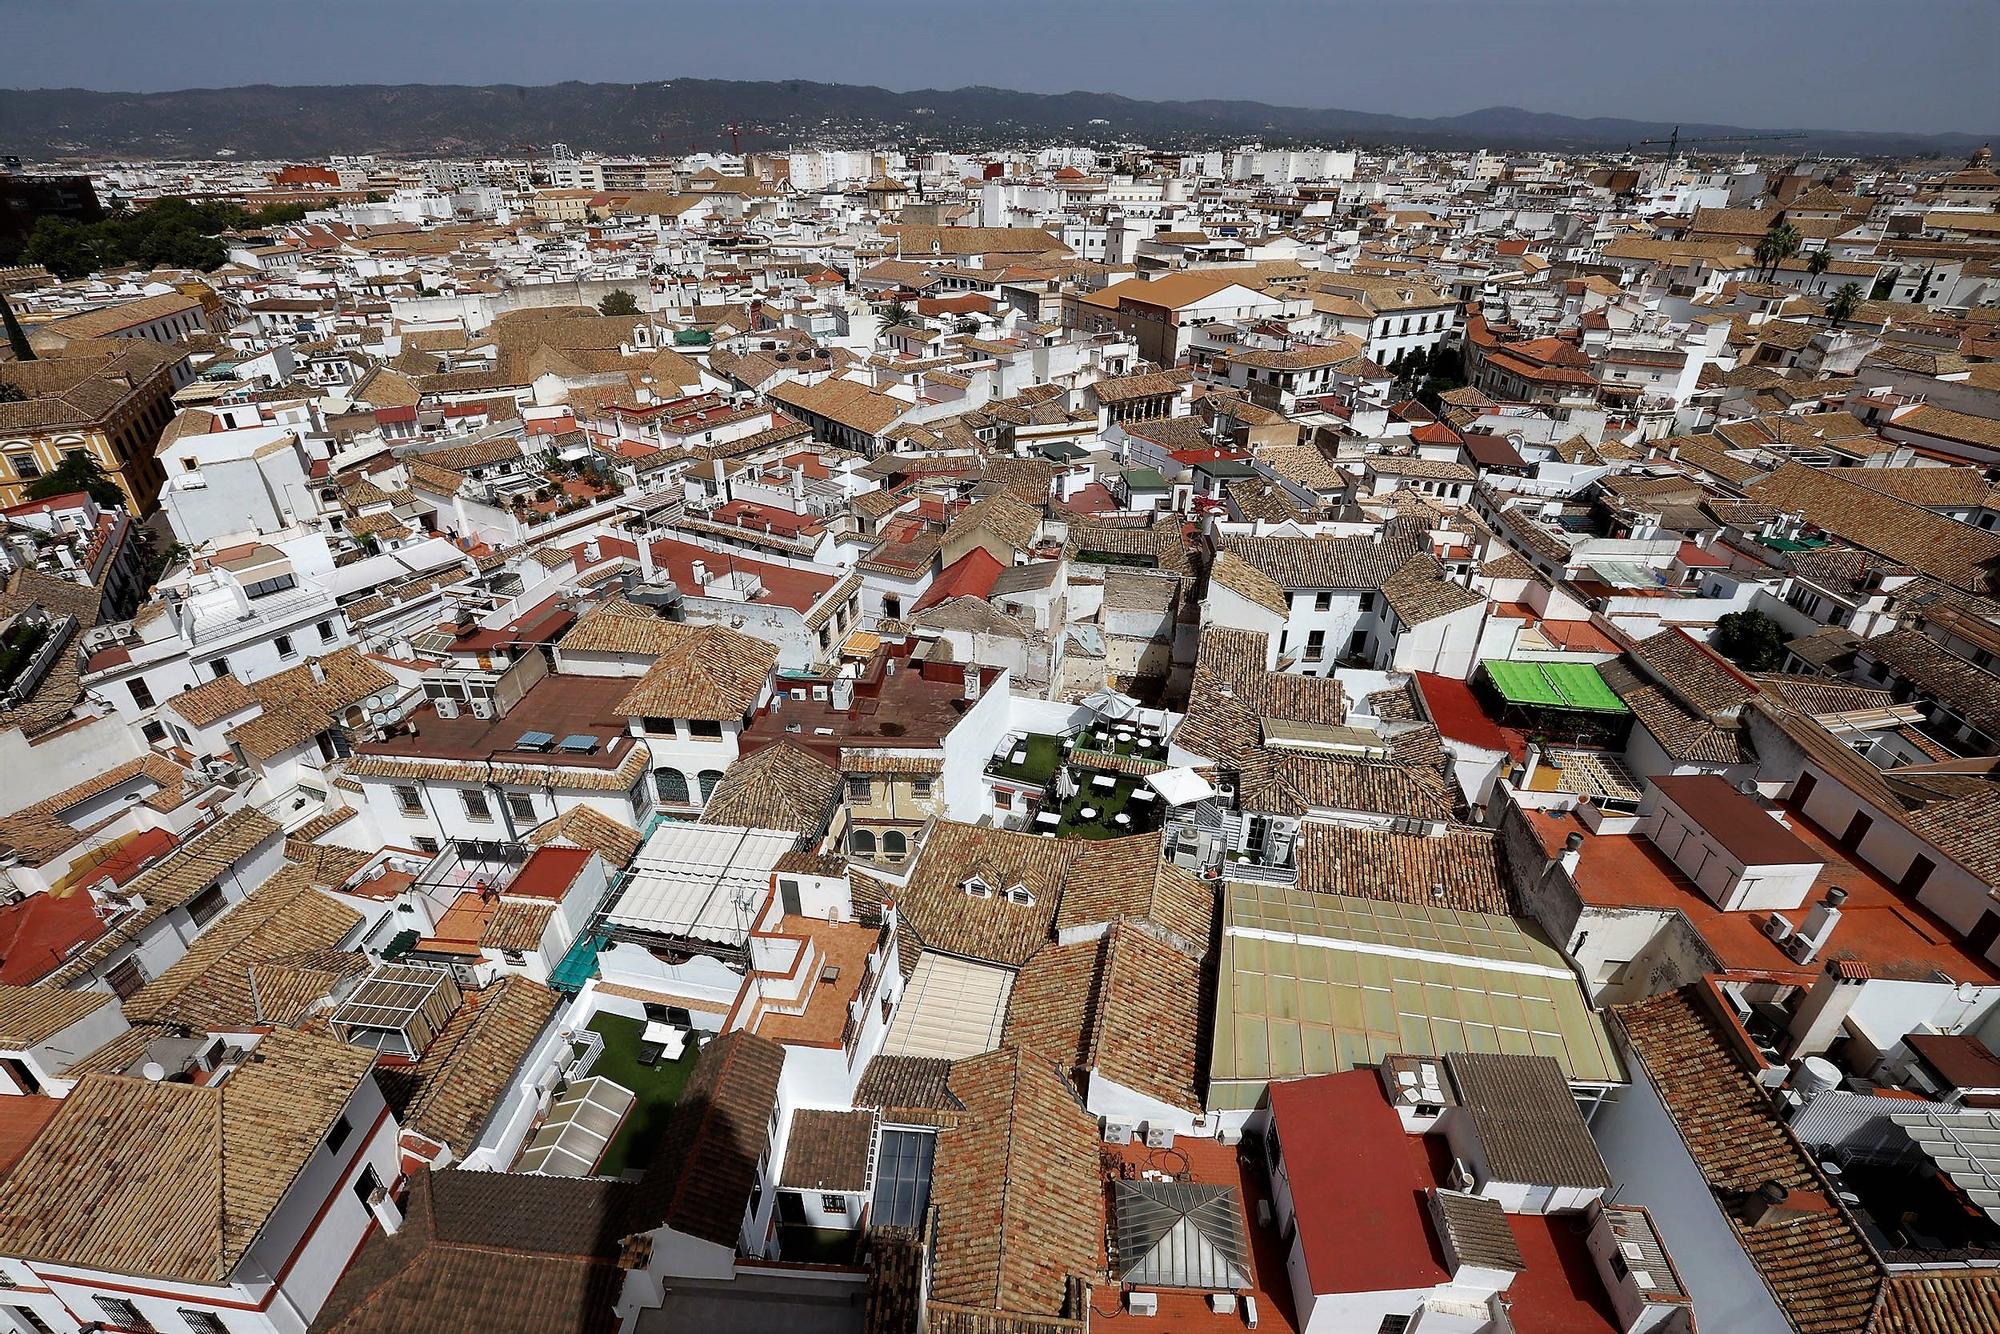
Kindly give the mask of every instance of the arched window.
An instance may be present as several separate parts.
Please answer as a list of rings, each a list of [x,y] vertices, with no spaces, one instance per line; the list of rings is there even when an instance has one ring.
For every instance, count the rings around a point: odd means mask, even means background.
[[[667,804],[686,805],[690,803],[689,787],[686,778],[680,771],[673,769],[659,769],[654,771],[655,788],[659,800]]]
[[[876,849],[875,833],[866,829],[854,829],[850,837],[850,847],[855,856],[874,857]]]
[[[698,776],[701,798],[704,803],[711,797],[715,789],[723,779],[723,771],[711,770],[702,770]]]
[[[885,832],[882,838],[882,850],[885,857],[894,860],[901,860],[907,853],[907,838],[900,830],[890,830]]]

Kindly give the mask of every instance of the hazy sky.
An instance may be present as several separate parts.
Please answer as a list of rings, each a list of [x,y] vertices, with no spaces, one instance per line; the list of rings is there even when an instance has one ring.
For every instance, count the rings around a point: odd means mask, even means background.
[[[0,84],[140,91],[253,83],[456,83],[656,80],[684,76],[815,79],[908,89],[982,84],[1032,91],[1104,90],[1144,98],[1224,97],[1416,115],[1448,115],[1498,103],[1554,112],[1785,127],[2000,132],[2000,0],[1196,0],[311,0],[0,0]]]

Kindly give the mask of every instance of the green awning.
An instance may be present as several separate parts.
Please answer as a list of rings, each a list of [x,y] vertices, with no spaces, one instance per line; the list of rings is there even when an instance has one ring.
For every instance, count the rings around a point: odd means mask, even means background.
[[[1630,711],[1605,682],[1595,665],[1584,663],[1483,660],[1482,666],[1495,687],[1509,704],[1621,714]]]

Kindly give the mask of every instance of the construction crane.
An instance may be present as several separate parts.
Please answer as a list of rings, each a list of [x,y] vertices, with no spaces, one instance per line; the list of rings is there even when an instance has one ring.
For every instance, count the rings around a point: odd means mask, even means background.
[[[1798,140],[1808,137],[1803,133],[1755,134],[1751,135],[1702,137],[1682,140],[1678,124],[1667,139],[1643,139],[1636,142],[1638,147],[1666,144],[1669,150],[1667,156],[1670,160],[1677,156],[1678,146],[1683,142],[1691,144],[1715,144],[1766,141]]]
[[[534,185],[535,174],[537,145],[530,143],[513,143],[506,146],[509,151],[524,150],[526,154],[527,168],[527,177],[530,188]]]
[[[729,130],[732,147],[732,155],[741,158],[740,139],[741,126],[737,123],[728,123],[723,127]]]

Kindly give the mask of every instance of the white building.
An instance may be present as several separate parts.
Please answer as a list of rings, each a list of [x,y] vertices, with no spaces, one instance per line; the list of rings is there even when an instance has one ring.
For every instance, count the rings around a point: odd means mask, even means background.
[[[386,1189],[399,1175],[396,1123],[373,1076],[374,1053],[328,1039],[282,1029],[268,1034],[232,1034],[209,1043],[163,1038],[115,1073],[92,1073],[77,1083],[8,1177],[9,1208],[0,1224],[0,1317],[22,1330],[145,1329],[302,1334],[371,1228],[401,1221]]]

